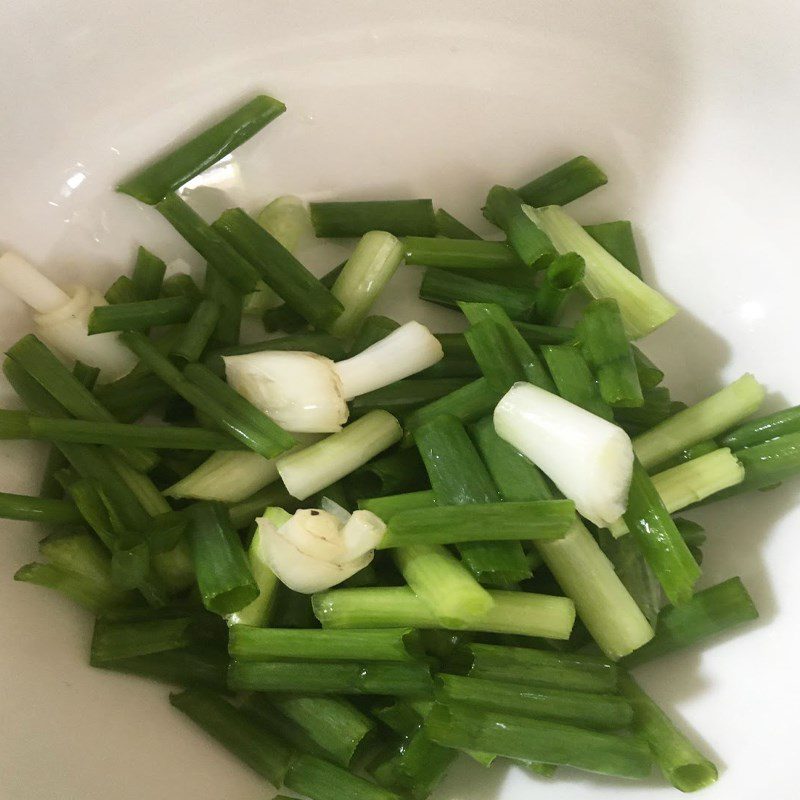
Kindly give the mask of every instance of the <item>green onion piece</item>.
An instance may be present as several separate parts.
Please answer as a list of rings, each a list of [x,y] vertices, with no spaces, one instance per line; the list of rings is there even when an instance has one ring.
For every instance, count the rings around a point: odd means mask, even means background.
[[[540,348],[560,396],[572,403],[579,406],[596,415],[610,421],[614,418],[611,408],[603,398],[597,383],[580,351],[572,345],[545,345]]]
[[[757,419],[746,423],[725,434],[719,441],[721,446],[729,447],[733,450],[760,444],[776,437],[800,432],[800,406],[794,406]]]
[[[235,208],[225,212],[211,227],[256,268],[262,280],[284,300],[288,307],[294,310],[315,326],[325,328],[331,325],[343,310],[342,303],[275,238],[241,209]]]
[[[417,634],[410,628],[397,628],[382,630],[345,631],[316,629],[298,630],[271,628],[261,628],[238,624],[229,629],[229,653],[236,661],[267,661],[284,659],[313,660],[413,661],[423,650]]]
[[[255,626],[259,628],[268,624],[275,605],[279,588],[279,580],[266,562],[264,555],[264,539],[268,534],[262,529],[257,527],[254,534],[247,552],[250,570],[257,585],[259,593],[255,599],[241,609],[229,615],[227,619],[229,626]],[[229,518],[233,521],[233,516],[229,511]]]
[[[750,374],[746,374],[723,389],[675,415],[633,440],[634,450],[642,465],[647,469],[665,460],[679,452],[701,441],[715,437],[751,414],[760,406],[765,394],[764,389]]]
[[[190,362],[199,360],[206,348],[214,333],[220,317],[220,306],[212,300],[203,300],[195,309],[187,325],[183,328],[181,335],[172,351],[173,355]]]
[[[656,628],[656,635],[651,642],[625,658],[623,662],[626,667],[633,667],[669,653],[686,648],[738,625],[758,618],[758,613],[749,594],[737,576],[696,593],[688,602],[680,606],[667,606],[660,612]]]
[[[716,441],[712,439],[708,439],[691,446],[681,451],[665,461],[650,469],[651,473],[657,470],[660,472],[696,459],[720,449]]]
[[[645,284],[587,234],[580,225],[557,205],[534,209],[526,206],[526,212],[543,231],[549,236],[559,253],[575,252],[584,258],[586,269],[584,285],[594,298],[612,298],[618,301],[627,334],[632,338],[640,338],[669,320],[677,311],[676,307],[659,293]]]
[[[630,221],[621,220],[593,225],[584,226],[584,230],[600,245],[634,275],[641,279],[642,277],[641,267]]]
[[[585,156],[581,155],[573,158],[538,177],[516,190],[524,202],[535,207],[550,205],[564,205],[607,183],[607,176],[592,160]]]
[[[114,417],[100,402],[87,387],[83,385],[41,341],[31,334],[22,338],[7,351],[9,356],[15,361],[48,393],[70,414],[82,420],[101,422],[115,422]],[[155,453],[145,451],[125,449],[118,454],[136,468],[142,470],[151,469],[159,459]]]
[[[638,460],[634,459],[633,469],[627,507],[624,518],[648,564],[658,579],[668,599],[676,606],[686,602],[691,598],[694,585],[702,573],[676,527],[655,486]]]
[[[407,264],[460,270],[481,269],[513,269],[524,270],[524,266],[516,254],[506,243],[480,240],[460,239],[449,239],[438,237],[412,237],[403,238],[404,257]]]
[[[587,306],[576,329],[582,352],[597,378],[601,395],[608,405],[630,407],[642,406],[644,400],[630,343],[627,338],[619,306],[614,299],[594,300]]]
[[[93,667],[102,668],[112,671],[135,675],[178,686],[194,688],[204,688],[222,692],[227,691],[226,677],[227,669],[227,658],[225,653],[207,645],[193,645],[184,648],[96,663],[92,663]]]
[[[137,251],[137,255],[133,271],[132,280],[140,299],[146,300],[156,299],[160,294],[166,270],[165,262],[141,245]]]
[[[568,725],[473,708],[463,705],[443,705],[437,703],[425,723],[425,731],[435,741],[450,747],[467,748],[535,762],[570,766],[593,772],[629,778],[646,778],[651,768],[651,758],[646,744],[634,738],[627,738],[603,732],[591,731]]]
[[[153,326],[168,325],[187,322],[191,317],[195,309],[194,301],[184,296],[166,297],[135,302],[121,302],[114,305],[95,306],[89,317],[88,326],[89,334],[128,330],[146,330]]]
[[[507,343],[503,330],[498,323],[490,318],[472,324],[465,334],[466,340],[490,388],[504,394],[516,382],[523,378],[521,366]]]
[[[575,332],[572,328],[561,326],[553,326],[543,325],[514,321],[514,326],[531,347],[548,344],[556,344],[569,343],[574,341]]]
[[[492,412],[503,394],[491,388],[485,378],[480,378],[412,412],[405,420],[405,428],[412,433],[421,426],[443,415],[452,416],[466,424],[474,421]]]
[[[181,186],[230,153],[253,136],[270,122],[285,111],[285,105],[280,101],[265,95],[258,95],[244,105],[184,143],[175,147],[125,180],[117,186],[117,191],[128,194],[148,204],[155,204],[167,194]]]
[[[618,658],[640,647],[653,636],[652,628],[616,574],[612,565],[595,540],[578,518],[561,540],[533,542],[535,546],[566,595],[573,600],[580,618],[604,653],[611,658]],[[507,475],[517,469],[521,477],[539,470],[511,447],[502,447],[491,441],[499,438],[491,425],[485,423],[481,428],[477,441],[493,477],[498,481],[501,492],[509,491],[507,499],[526,500],[541,500],[550,497],[551,493],[541,477],[527,481],[527,497],[524,483],[520,479],[512,480]],[[520,466],[520,458],[526,462],[525,473]]]
[[[418,294],[422,299],[448,307],[456,308],[459,301],[481,303],[493,303],[502,307],[512,320],[525,320],[531,313],[534,307],[537,293],[535,289],[520,288],[487,282],[445,270],[430,267],[425,270]]]
[[[460,239],[475,240],[482,238],[450,214],[445,209],[438,209],[435,213],[436,235],[447,238],[454,239]]]
[[[679,411],[685,409],[686,405],[672,400],[670,392],[666,387],[659,386],[652,389],[642,391],[643,399],[643,404],[637,407],[614,407],[614,420],[631,436],[635,436],[647,431],[674,415]]]
[[[535,309],[537,318],[544,323],[551,323],[560,318],[564,306],[570,294],[576,289],[583,279],[585,272],[585,263],[582,257],[574,253],[567,253],[555,257],[545,271],[544,280],[537,294]]]
[[[450,544],[467,541],[480,541],[538,539],[556,539],[562,537],[572,523],[574,516],[574,504],[567,500],[546,500],[546,501],[489,503],[476,506],[438,506],[401,512],[392,517],[386,533],[379,544],[378,549],[420,544]]]
[[[403,251],[401,243],[390,233],[380,230],[373,230],[363,235],[332,287],[331,292],[345,309],[327,328],[332,334],[341,338],[351,338],[356,335],[369,310],[402,261]]]
[[[132,279],[125,275],[120,275],[104,294],[106,302],[112,305],[117,304],[123,304],[135,302],[141,300],[138,290]]]
[[[668,717],[638,685],[630,676],[624,675],[621,684],[622,692],[634,709],[633,731],[647,742],[654,758],[668,781],[676,788],[684,792],[693,792],[715,783],[718,777],[718,771],[715,765],[703,756],[674,725]]]
[[[143,447],[157,449],[226,450],[242,450],[243,445],[223,434],[201,428],[169,426],[149,426],[112,422],[103,422],[66,419],[52,419],[30,415],[28,419],[28,435],[13,438],[28,438],[52,441],[111,445],[117,448]],[[11,438],[5,435],[4,412],[0,411],[0,438]]]
[[[671,514],[719,493],[730,487],[738,488],[747,477],[746,467],[726,448],[720,448],[700,457],[667,469],[652,476],[652,483],[667,511]],[[609,526],[614,537],[622,536],[629,528],[623,519]],[[749,451],[738,451],[738,456],[748,455]]]
[[[82,518],[74,505],[70,502],[54,498],[36,497],[0,492],[0,517],[7,519],[37,521],[47,524],[76,524],[81,522]]]
[[[664,374],[637,346],[631,345],[633,355],[640,384],[643,390],[648,390],[653,389],[659,385],[664,378]]]
[[[283,692],[300,692],[308,694],[354,694],[412,696],[429,696],[433,686],[429,668],[420,662],[340,661],[302,661],[282,660],[276,661],[231,662],[228,673],[228,683],[230,688],[240,691]]]
[[[259,275],[253,265],[242,256],[213,228],[204,222],[202,218],[176,194],[168,194],[165,198],[156,204],[156,208],[190,245],[205,258],[211,268],[216,271],[242,293],[253,291]]]
[[[395,515],[408,510],[432,507],[437,502],[433,490],[426,490],[402,494],[358,500],[359,508],[368,510],[380,517],[383,521],[388,523]]]
[[[240,336],[244,303],[243,296],[235,286],[211,267],[206,266],[203,290],[206,298],[212,299],[218,305],[218,318],[214,327],[211,339],[216,345],[231,346],[238,344]]]
[[[399,417],[403,417],[420,408],[436,401],[464,387],[468,382],[469,378],[430,378],[426,379],[410,378],[401,380],[387,386],[356,397],[349,404],[352,416],[356,417],[373,410],[382,409]]]
[[[349,800],[400,800],[399,796],[368,781],[338,766],[311,755],[299,755],[292,760],[285,779],[286,788],[314,800],[341,800],[345,797]]]
[[[435,334],[442,347],[444,355],[442,359],[436,364],[419,373],[415,377],[421,379],[446,378],[476,378],[482,375],[467,344],[463,334]]]
[[[55,447],[51,447],[44,467],[38,493],[40,497],[60,500],[63,496],[63,489],[57,477],[57,473],[66,467],[68,462],[61,452]]]
[[[309,203],[309,210],[312,223],[317,237],[357,237],[373,231],[383,231],[399,236],[434,236],[436,232],[436,225],[433,212],[432,201],[428,199],[409,200],[362,201],[352,202],[325,202]]]
[[[170,695],[171,704],[185,714],[219,742],[228,750],[276,787],[282,785],[290,759],[290,752],[284,744],[241,709],[235,707],[220,695],[206,690],[194,689]]]
[[[214,613],[227,614],[240,610],[250,603],[258,596],[259,590],[250,571],[248,560],[237,534],[231,524],[224,506],[217,503],[203,502],[191,506],[189,532],[192,548],[192,554],[199,588],[205,607]]]
[[[193,620],[188,617],[124,622],[114,622],[98,619],[95,624],[91,646],[91,661],[93,665],[120,659],[149,654],[186,647],[192,643],[191,627]]]
[[[401,326],[396,321],[387,317],[379,315],[371,315],[365,318],[360,330],[353,343],[348,354],[350,356],[357,355],[384,338]]]
[[[400,571],[414,593],[444,626],[465,628],[484,617],[494,604],[489,592],[480,585],[470,571],[444,547],[434,544],[409,544],[394,551],[393,556]]]
[[[174,397],[172,390],[153,374],[143,374],[138,376],[126,376],[112,383],[102,385],[96,388],[94,394],[119,422],[132,422],[138,419],[155,405]]]
[[[362,466],[375,456],[400,440],[403,431],[394,416],[384,411],[376,410],[345,426],[341,431],[303,449],[283,456],[277,461],[277,469],[290,494],[300,500],[304,500]]]
[[[518,194],[505,187],[497,185],[488,192],[484,212],[485,216],[505,232],[509,243],[524,264],[529,267],[539,267],[554,255],[554,248],[547,235],[523,209],[524,202]]]
[[[363,498],[378,495],[388,495],[398,492],[408,492],[428,487],[427,481],[422,463],[416,450],[408,448],[374,460],[352,473],[347,482],[347,487],[352,497]]]
[[[514,647],[486,644],[466,644],[456,649],[456,656],[466,663],[469,677],[520,684],[545,686],[568,691],[606,694],[618,692],[619,668],[611,661],[603,657],[583,654],[538,650],[525,647]]]
[[[314,695],[287,694],[270,696],[270,703],[281,714],[297,726],[336,763],[344,767],[348,767],[361,746],[374,729],[376,724],[345,699],[334,697],[322,697]]]
[[[444,674],[437,677],[435,696],[438,701],[447,705],[464,704],[487,710],[564,723],[599,730],[611,730],[627,727],[631,723],[633,716],[631,705],[624,699],[615,694],[599,694],[525,685],[480,678]]]
[[[423,601],[408,587],[360,588],[331,590],[312,596],[314,613],[325,628],[411,627],[433,629],[452,627],[442,624]],[[506,633],[560,639],[568,639],[574,620],[574,606],[568,598],[517,591],[490,590],[493,606],[482,619],[472,621],[462,629],[495,633]]]
[[[203,294],[191,276],[185,273],[177,273],[165,278],[162,284],[160,295],[162,297],[168,297],[185,296],[198,302],[202,300]]]

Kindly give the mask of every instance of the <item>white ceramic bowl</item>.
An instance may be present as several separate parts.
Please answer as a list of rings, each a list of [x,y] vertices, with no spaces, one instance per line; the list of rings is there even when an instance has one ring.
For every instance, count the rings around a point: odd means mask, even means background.
[[[289,112],[236,155],[235,164],[213,178],[238,202],[252,205],[289,191],[314,199],[342,196],[430,196],[469,223],[480,224],[479,207],[491,183],[518,183],[577,153],[588,153],[608,170],[610,184],[572,206],[582,220],[634,219],[648,278],[681,304],[681,314],[644,345],[666,372],[675,396],[692,402],[749,369],[769,386],[769,409],[800,400],[796,354],[798,271],[792,243],[800,214],[797,146],[800,8],[797,3],[615,2],[312,2],[149,0],[123,4],[91,0],[6,1],[0,10],[4,42],[0,52],[0,243],[26,254],[64,282],[81,279],[100,287],[130,264],[134,244],[145,243],[166,257],[192,254],[154,212],[110,191],[116,180],[182,132],[253,91],[264,90],[287,101]],[[163,686],[91,669],[86,664],[90,619],[55,594],[10,581],[16,568],[36,556],[37,531],[30,524],[3,522],[0,633],[0,795],[6,800],[195,800],[264,798],[264,784],[168,706]],[[694,516],[708,527],[704,583],[740,574],[761,611],[761,623],[698,651],[677,655],[641,672],[645,685],[721,766],[721,780],[704,798],[796,797],[798,567],[796,485],[707,508]],[[545,791],[561,800],[666,797],[671,791],[656,778],[645,784],[623,783],[566,770],[545,787],[515,770],[486,770],[465,762],[448,779],[439,797],[512,800]],[[10,491],[35,491],[42,449],[4,442],[0,454],[0,487]],[[29,328],[28,314],[5,295],[0,298],[0,340],[5,347]],[[417,274],[408,269],[391,294],[412,293]],[[434,309],[423,318],[452,325],[454,316]],[[405,318],[420,313],[408,303],[396,313]],[[238,164],[242,182],[227,183]]]

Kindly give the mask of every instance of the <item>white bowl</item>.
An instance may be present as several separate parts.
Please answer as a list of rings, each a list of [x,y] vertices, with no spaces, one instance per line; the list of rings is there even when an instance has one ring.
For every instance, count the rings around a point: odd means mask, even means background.
[[[193,255],[155,213],[111,191],[115,181],[182,132],[256,90],[276,94],[290,109],[215,176],[236,201],[252,205],[288,191],[313,199],[335,197],[430,196],[468,223],[480,225],[480,205],[490,184],[520,182],[577,153],[587,153],[607,169],[611,183],[571,207],[583,221],[634,219],[648,279],[681,304],[681,314],[644,344],[678,398],[691,402],[748,370],[770,387],[769,410],[800,400],[796,345],[798,276],[793,234],[800,214],[797,147],[800,5],[784,3],[496,2],[239,2],[52,0],[40,3],[9,2],[0,9],[4,41],[0,54],[0,213],[3,246],[17,248],[63,282],[80,279],[103,288],[112,275],[129,268],[134,245],[144,242],[166,257]],[[3,723],[0,745],[0,795],[6,800],[263,799],[265,784],[168,706],[164,687],[138,679],[92,670],[86,663],[91,620],[55,594],[10,581],[16,567],[35,558],[38,531],[30,524],[3,522],[0,592],[0,671]],[[796,485],[766,494],[747,496],[693,514],[708,527],[704,584],[740,574],[761,611],[761,621],[746,631],[641,670],[647,688],[721,766],[721,779],[704,798],[796,797],[797,631],[799,616]],[[566,770],[545,786],[515,770],[485,770],[466,762],[454,770],[438,796],[506,800],[549,791],[561,800],[665,797],[671,792],[657,777],[643,784],[613,781]],[[6,491],[35,492],[43,449],[6,442],[0,453],[0,486]],[[30,328],[28,313],[12,298],[1,296],[0,337],[5,347]],[[455,325],[449,312],[427,310],[423,319]],[[413,292],[414,270],[397,279],[398,291]],[[236,164],[241,168],[241,185],[225,183]],[[409,303],[397,313],[404,318],[420,313]]]

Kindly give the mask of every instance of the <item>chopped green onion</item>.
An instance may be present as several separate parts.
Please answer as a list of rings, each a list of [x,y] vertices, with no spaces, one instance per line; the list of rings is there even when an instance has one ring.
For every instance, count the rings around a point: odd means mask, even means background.
[[[445,209],[438,209],[435,213],[436,231],[436,235],[446,238],[474,240],[481,239],[481,237],[450,214]]]
[[[418,409],[434,402],[464,387],[468,382],[468,378],[457,378],[433,378],[425,379],[413,378],[403,379],[384,387],[377,389],[354,398],[349,404],[352,416],[360,416],[372,410],[382,409],[399,417],[405,416]]]
[[[265,95],[258,95],[244,105],[184,143],[174,148],[118,185],[117,190],[152,205],[205,170],[248,140],[286,109],[284,103]]]
[[[318,202],[309,204],[311,219],[317,237],[358,237],[373,231],[383,231],[399,236],[433,236],[437,233],[431,199],[415,199],[410,200],[359,201],[351,202]]]
[[[569,296],[579,285],[583,279],[585,272],[585,263],[582,257],[574,253],[567,253],[555,257],[545,271],[544,280],[538,292],[536,299],[535,311],[538,319],[545,323],[550,323],[560,318],[564,306]]]
[[[436,504],[436,496],[432,490],[426,490],[394,495],[359,500],[359,508],[370,511],[380,517],[383,521],[388,523],[395,515],[408,510],[428,508]]]
[[[537,207],[549,205],[564,205],[607,183],[607,176],[592,160],[580,154],[527,183],[516,191],[526,204]]]
[[[347,482],[347,487],[353,497],[363,498],[378,495],[388,495],[401,491],[408,492],[423,488],[428,485],[423,466],[416,449],[410,448],[403,450],[399,450],[389,455],[374,460],[352,473]]]
[[[368,781],[342,768],[311,755],[299,755],[292,760],[285,781],[286,788],[315,800],[341,800],[345,797],[349,800],[400,800],[399,796]]]
[[[126,304],[135,302],[142,299],[132,279],[125,275],[118,277],[105,293],[104,297],[108,304]]]
[[[608,421],[613,420],[613,414],[609,405],[602,397],[597,383],[580,351],[574,345],[567,344],[563,345],[543,345],[541,351],[560,396],[566,400]]]
[[[480,368],[490,387],[499,392],[505,392],[516,382],[523,378],[521,367],[512,349],[508,346],[503,330],[498,323],[491,319],[484,319],[471,325],[465,334],[466,340]]]
[[[185,296],[198,302],[202,300],[203,294],[192,277],[184,272],[180,272],[165,278],[162,284],[160,296],[167,297]]]
[[[110,661],[182,648],[192,644],[191,626],[193,621],[190,617],[123,622],[115,622],[98,619],[95,624],[91,646],[91,662],[94,666]]]
[[[719,440],[722,447],[729,447],[733,450],[760,444],[776,437],[800,432],[800,406],[794,406],[743,424],[726,434]]]
[[[173,497],[212,500],[231,503],[240,502],[270,483],[279,478],[274,459],[267,459],[255,452],[219,451],[214,453],[194,470],[164,491],[168,495]]]
[[[405,421],[405,428],[412,433],[421,426],[441,416],[446,415],[454,417],[465,424],[473,422],[491,412],[503,394],[490,387],[485,378],[479,378],[420,408],[410,414]]]
[[[630,345],[633,355],[640,384],[643,390],[648,390],[653,389],[660,384],[664,377],[664,373],[635,345]]]
[[[146,330],[153,326],[168,325],[188,322],[195,310],[196,303],[189,297],[166,297],[135,302],[120,302],[114,305],[96,306],[89,317],[88,330],[91,335],[112,331],[135,330]]]
[[[156,299],[160,294],[166,270],[166,263],[141,245],[137,251],[137,255],[133,271],[132,280],[140,299],[145,300]]]
[[[183,329],[180,337],[172,350],[172,354],[189,362],[199,360],[206,348],[214,333],[220,318],[220,306],[212,300],[203,300],[195,309],[187,324]]]
[[[524,264],[531,268],[540,266],[554,255],[553,245],[545,232],[540,229],[536,222],[524,209],[524,202],[518,194],[503,186],[497,185],[488,192],[484,212],[485,216],[505,232],[509,243]]]
[[[516,254],[506,243],[480,240],[412,237],[403,238],[404,256],[407,264],[458,270],[485,269],[489,270],[500,269],[513,269],[524,270],[524,266]]]
[[[526,206],[526,212],[537,225],[549,236],[559,253],[575,252],[584,258],[586,269],[584,285],[594,298],[612,298],[618,301],[627,334],[633,338],[640,338],[669,320],[677,311],[676,307],[659,293],[645,284],[598,244],[565,212],[556,205],[535,209]]]
[[[706,439],[713,438],[753,413],[760,405],[765,395],[765,389],[748,373],[719,391],[671,417],[654,428],[638,436],[633,442],[634,450],[642,465],[647,469],[665,460],[686,448]]]
[[[37,521],[47,524],[73,524],[81,522],[82,518],[75,506],[70,502],[58,499],[41,497],[33,497],[2,492],[0,496],[0,517],[7,519]]]
[[[212,299],[218,305],[218,318],[213,330],[212,341],[217,345],[236,345],[239,340],[241,331],[243,310],[243,296],[236,287],[211,267],[207,265],[206,270],[203,290],[206,297]]]
[[[584,230],[600,245],[627,269],[638,278],[642,278],[641,266],[635,242],[631,222],[624,220],[584,226]]]

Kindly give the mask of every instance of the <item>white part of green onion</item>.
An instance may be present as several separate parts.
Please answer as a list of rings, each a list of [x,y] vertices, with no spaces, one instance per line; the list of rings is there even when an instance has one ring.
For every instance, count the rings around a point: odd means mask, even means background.
[[[41,273],[31,264],[19,255],[9,251],[0,256],[0,285],[21,300],[38,313],[47,313],[55,310],[67,304],[70,299],[68,295]]]
[[[278,471],[289,493],[297,499],[303,500],[349,474],[402,438],[402,428],[395,417],[383,410],[375,410],[348,425],[338,432],[298,452],[280,456],[277,461]]]
[[[331,325],[330,332],[334,335],[346,339],[355,335],[367,313],[402,261],[404,252],[401,242],[390,233],[381,231],[372,231],[365,234],[359,241],[331,290],[333,295],[343,304],[344,310]]]
[[[251,572],[259,589],[259,595],[251,603],[240,610],[229,615],[227,621],[229,625],[242,624],[260,627],[267,625],[279,582],[277,577],[268,565],[264,557],[264,532],[257,527],[248,549],[248,558]]]
[[[721,448],[697,458],[658,473],[651,477],[653,484],[669,513],[677,512],[718,492],[742,482],[745,476],[745,468],[728,448]],[[624,519],[620,519],[610,525],[609,529],[614,537],[618,538],[629,531]]]
[[[732,427],[757,410],[765,398],[765,389],[750,373],[746,374],[714,394],[679,412],[634,439],[633,445],[636,456],[646,469],[653,467],[694,444],[716,436]]]
[[[234,389],[266,414],[283,429],[292,432],[337,432],[348,419],[349,411],[342,394],[341,383],[331,360],[317,354],[309,352],[274,350],[224,357],[227,381]]]
[[[440,343],[427,327],[414,320],[401,326],[357,355],[336,363],[335,367],[341,381],[344,398],[348,400],[408,377],[429,367],[441,360],[443,351]]]
[[[548,236],[559,253],[575,252],[585,260],[585,276],[583,282],[588,292],[595,298],[614,298],[618,302],[627,333],[632,338],[640,338],[666,322],[678,312],[676,306],[628,270],[598,243],[571,217],[559,205],[536,209],[523,205],[524,211]]]
[[[520,382],[514,385],[499,402],[494,413],[494,424],[498,435],[521,452],[546,473],[564,495],[575,502],[577,512],[597,525],[604,526],[617,520],[625,511],[633,464],[633,452],[630,439],[621,428],[552,393],[527,383]]]

